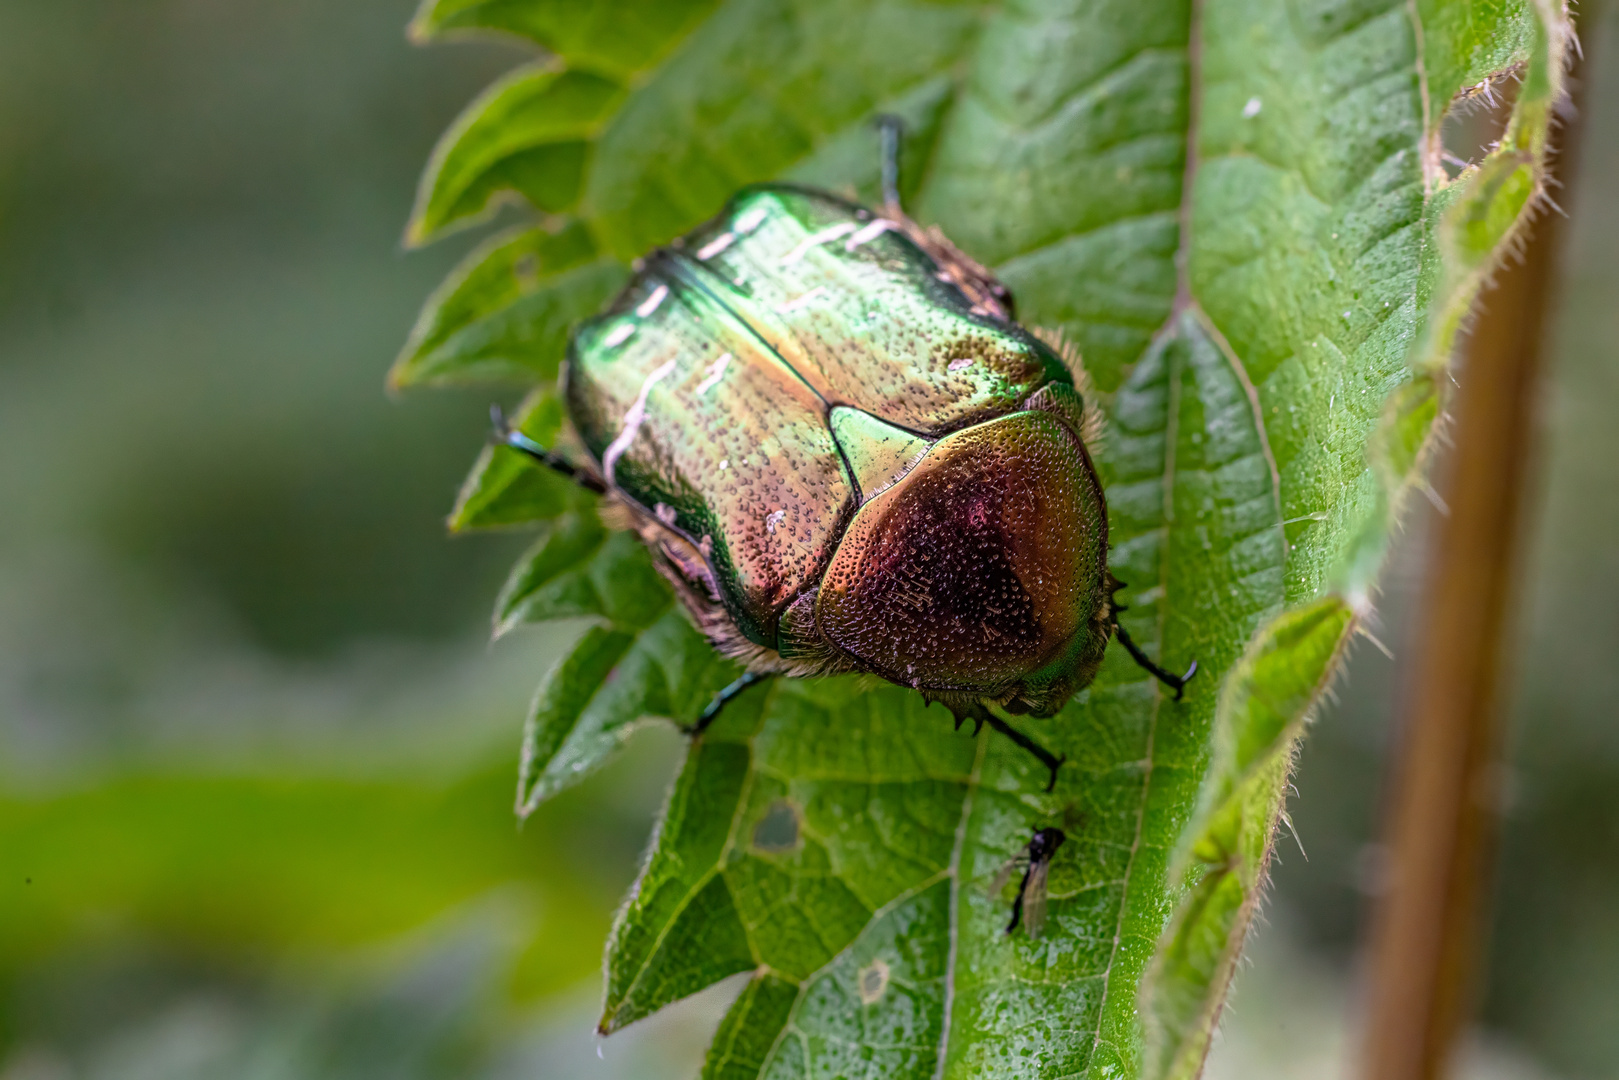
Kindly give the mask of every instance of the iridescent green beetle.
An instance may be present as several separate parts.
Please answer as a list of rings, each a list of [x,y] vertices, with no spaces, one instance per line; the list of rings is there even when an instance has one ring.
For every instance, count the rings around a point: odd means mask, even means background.
[[[749,671],[706,710],[699,730],[728,698],[764,674],[870,673],[915,690],[1015,739],[1056,773],[1060,761],[988,709],[1048,718],[1095,676],[1111,635],[1179,697],[1184,680],[1150,663],[1117,624],[1109,572],[1105,498],[1084,439],[1090,424],[1077,378],[1052,347],[1014,322],[1011,296],[986,270],[900,212],[892,194],[879,214],[815,189],[766,184],[743,190],[716,219],[638,262],[635,276],[606,313],[576,328],[563,372],[568,414],[592,460],[580,480],[606,493],[617,513],[639,532],[701,631]],[[573,467],[514,431],[502,439],[567,472]]]

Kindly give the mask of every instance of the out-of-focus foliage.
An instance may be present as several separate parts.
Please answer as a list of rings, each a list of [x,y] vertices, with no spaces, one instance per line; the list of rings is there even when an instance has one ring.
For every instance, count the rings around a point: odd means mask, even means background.
[[[0,1059],[1,1076],[444,1076],[484,1067],[516,1010],[570,996],[596,972],[612,906],[628,881],[668,768],[656,753],[621,776],[624,793],[563,799],[519,832],[510,817],[511,717],[568,635],[535,636],[488,654],[486,599],[524,542],[446,543],[442,515],[486,423],[461,400],[392,402],[377,394],[377,376],[422,293],[454,263],[455,251],[401,260],[398,238],[421,157],[464,99],[515,59],[509,48],[425,55],[401,38],[410,8],[388,3],[156,3],[128,9],[68,0],[0,6]]]

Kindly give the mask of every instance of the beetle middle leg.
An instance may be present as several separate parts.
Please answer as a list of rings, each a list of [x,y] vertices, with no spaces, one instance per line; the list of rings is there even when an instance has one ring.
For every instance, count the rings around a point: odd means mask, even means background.
[[[1119,591],[1127,587],[1125,583],[1109,575],[1111,583],[1109,595],[1112,601],[1111,614],[1114,634],[1124,646],[1136,663],[1174,691],[1174,697],[1177,702],[1182,700],[1185,685],[1197,673],[1198,665],[1194,659],[1184,675],[1177,676],[1163,668],[1145,655],[1118,620],[1118,615],[1128,609],[1113,599]]]
[[[1146,656],[1120,623],[1115,622],[1114,631],[1117,638],[1124,646],[1136,663],[1174,691],[1174,700],[1181,701],[1185,685],[1196,674],[1198,667],[1195,659],[1184,675],[1177,676],[1163,668]]]
[[[990,711],[981,704],[975,704],[958,713],[957,726],[959,730],[961,718],[971,718],[975,724],[975,735],[986,725],[999,732],[1040,761],[1049,771],[1049,780],[1045,789],[1048,793],[1054,789],[1059,768],[1066,760],[1066,755],[1055,755]]]
[[[702,733],[713,723],[727,703],[748,688],[771,676],[748,671],[719,691],[693,724],[685,729],[686,734],[694,738]]]

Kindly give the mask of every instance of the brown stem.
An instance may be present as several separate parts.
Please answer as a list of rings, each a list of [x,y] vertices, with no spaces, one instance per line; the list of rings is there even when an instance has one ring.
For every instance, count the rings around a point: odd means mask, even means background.
[[[1372,1080],[1435,1080],[1445,1074],[1455,1039],[1472,1010],[1498,796],[1503,640],[1514,590],[1527,467],[1532,458],[1543,324],[1562,223],[1556,213],[1542,213],[1522,255],[1501,268],[1466,344],[1441,495],[1450,512],[1439,519],[1427,561],[1427,597],[1421,610],[1401,739],[1393,764],[1386,830],[1387,874],[1372,924],[1363,1075]],[[1567,166],[1573,131],[1567,125],[1556,135],[1563,152],[1552,167]]]

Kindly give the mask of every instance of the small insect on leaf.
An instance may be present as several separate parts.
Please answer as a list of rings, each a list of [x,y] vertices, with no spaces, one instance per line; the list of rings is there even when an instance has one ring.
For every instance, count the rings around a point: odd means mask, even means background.
[[[1019,898],[1023,903],[1023,921],[1026,932],[1031,938],[1040,936],[1044,928],[1047,911],[1049,860],[1031,864],[1025,884]]]
[[[993,892],[1000,892],[1017,866],[1024,866],[1024,872],[1013,906],[1012,915],[1006,931],[1009,936],[1021,923],[1030,937],[1038,937],[1043,928],[1047,911],[1047,887],[1051,860],[1057,850],[1068,838],[1061,828],[1047,827],[1036,830],[1024,851],[1006,863],[997,877]]]

